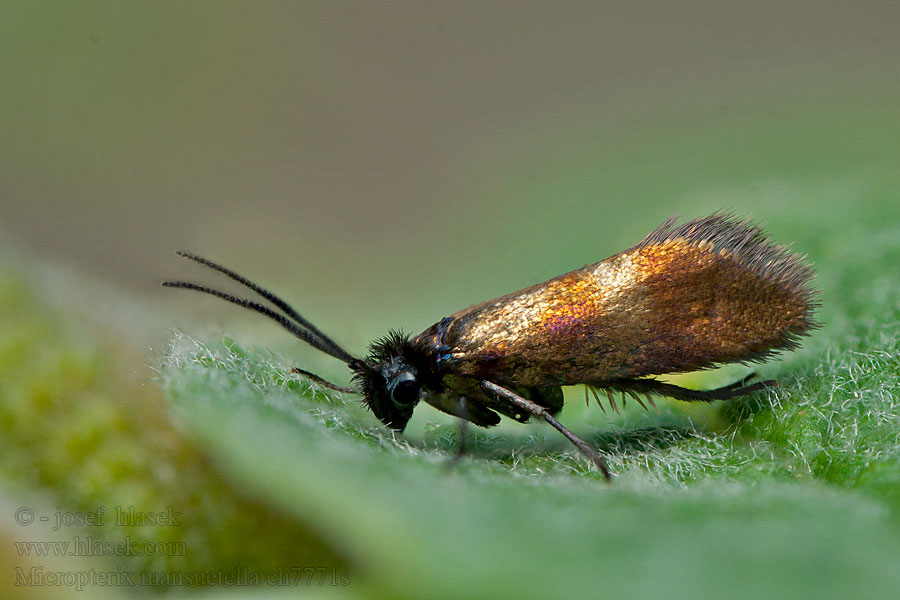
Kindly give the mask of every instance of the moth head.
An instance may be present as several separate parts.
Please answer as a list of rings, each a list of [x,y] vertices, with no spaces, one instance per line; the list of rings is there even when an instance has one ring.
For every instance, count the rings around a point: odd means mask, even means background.
[[[423,377],[427,378],[432,389],[439,385],[429,373],[426,349],[407,335],[395,331],[371,345],[369,356],[364,359],[356,358],[336,343],[279,297],[226,267],[188,252],[178,251],[180,256],[221,273],[256,293],[270,305],[188,281],[164,281],[163,286],[193,290],[208,294],[258,313],[276,322],[297,337],[315,348],[347,364],[354,373],[354,379],[364,397],[364,402],[384,424],[399,431],[404,429],[420,399]],[[304,375],[329,388],[344,392],[356,392],[357,390],[336,385],[302,369],[294,368],[293,372]]]
[[[422,384],[420,378],[420,354],[407,335],[392,333],[387,337],[372,344],[368,358],[354,362],[349,365],[356,373],[354,377],[362,391],[364,396],[364,402],[378,419],[391,428],[401,432],[406,426],[422,395]]]

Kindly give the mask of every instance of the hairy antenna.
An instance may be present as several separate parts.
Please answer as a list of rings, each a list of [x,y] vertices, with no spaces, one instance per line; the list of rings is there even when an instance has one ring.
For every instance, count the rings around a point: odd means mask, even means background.
[[[283,311],[288,317],[292,319],[338,353],[352,360],[352,357],[335,342],[310,322],[302,316],[285,301],[271,292],[259,286],[233,271],[219,264],[189,252],[178,250],[176,254],[222,273],[232,279],[254,291]],[[346,362],[350,362],[342,358]]]
[[[355,360],[351,357],[346,358],[335,353],[331,348],[324,345],[319,339],[286,318],[265,306],[247,299],[237,297],[218,290],[190,282],[180,281],[163,281],[162,286],[189,289],[209,294],[229,302],[249,309],[264,315],[275,321],[297,337],[308,343],[315,348],[345,362]]]
[[[163,281],[163,286],[189,289],[209,294],[229,302],[257,312],[277,322],[297,337],[308,343],[315,348],[348,364],[356,360],[354,357],[302,316],[282,299],[231,270],[211,261],[184,251],[176,251],[181,256],[220,272],[257,293],[283,311],[285,316],[257,302],[242,298],[205,286],[186,281]]]

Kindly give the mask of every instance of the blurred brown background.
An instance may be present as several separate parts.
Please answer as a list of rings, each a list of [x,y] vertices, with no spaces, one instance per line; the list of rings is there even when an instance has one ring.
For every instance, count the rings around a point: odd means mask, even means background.
[[[171,253],[181,247],[224,262],[282,294],[354,351],[391,326],[419,330],[458,308],[597,260],[631,243],[673,212],[693,216],[722,207],[765,220],[786,206],[765,187],[781,181],[828,179],[835,164],[845,171],[895,157],[870,136],[854,138],[861,124],[895,138],[900,84],[900,4],[827,2],[551,3],[519,2],[217,2],[90,2],[4,3],[0,10],[0,153],[0,235],[14,251],[100,285],[98,296],[113,288],[149,307],[185,315],[161,319],[151,337],[165,338],[165,327],[218,311],[229,330],[256,318],[186,293],[161,289],[157,282],[171,276],[216,281]],[[273,326],[264,334],[283,339]]]

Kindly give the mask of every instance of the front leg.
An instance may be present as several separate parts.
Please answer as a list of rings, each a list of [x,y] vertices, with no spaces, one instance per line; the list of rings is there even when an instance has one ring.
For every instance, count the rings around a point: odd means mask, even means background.
[[[290,372],[293,374],[299,374],[319,385],[338,392],[352,394],[361,394],[358,389],[338,385],[330,382],[321,377],[303,369],[296,367],[292,367]]]
[[[611,474],[603,459],[582,440],[564,426],[545,408],[512,392],[505,388],[486,380],[479,385],[487,392],[510,403],[547,422],[561,433],[600,469],[607,480],[611,480]]]
[[[458,407],[457,407],[459,419],[458,418],[459,432],[459,446],[456,454],[450,464],[456,464],[467,452],[467,444],[468,424],[471,418],[468,408],[469,405],[468,400],[465,396],[460,395],[458,399]]]

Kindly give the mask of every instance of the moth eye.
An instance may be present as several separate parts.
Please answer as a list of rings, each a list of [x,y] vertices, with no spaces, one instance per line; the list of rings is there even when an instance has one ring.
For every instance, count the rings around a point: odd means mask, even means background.
[[[398,382],[391,393],[392,401],[398,406],[407,406],[416,402],[419,398],[419,383],[413,378],[409,378]]]

